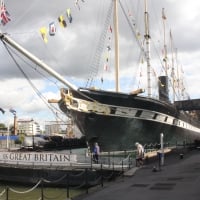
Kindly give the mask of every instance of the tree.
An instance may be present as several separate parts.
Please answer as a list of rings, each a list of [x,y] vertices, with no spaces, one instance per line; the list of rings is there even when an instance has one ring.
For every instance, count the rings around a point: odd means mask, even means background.
[[[0,124],[0,129],[6,129],[7,128],[5,124],[1,123]]]

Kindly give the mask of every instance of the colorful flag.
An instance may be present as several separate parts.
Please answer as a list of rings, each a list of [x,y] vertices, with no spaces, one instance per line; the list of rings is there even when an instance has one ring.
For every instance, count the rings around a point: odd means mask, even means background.
[[[112,34],[112,28],[110,24],[109,29],[109,30]]]
[[[46,27],[42,27],[41,29],[40,27],[40,33],[45,43],[49,42],[48,41],[47,36],[47,28]]]
[[[165,20],[167,19],[165,13],[164,8],[162,8],[162,19]]]
[[[67,24],[63,15],[60,15],[58,18],[59,23],[61,27],[66,28],[67,26]]]
[[[1,107],[0,109],[0,110],[2,113],[3,115],[5,112]]]
[[[50,36],[54,36],[56,32],[56,27],[54,22],[51,22],[49,25],[49,34]]]
[[[66,12],[67,16],[67,17],[69,21],[69,23],[72,23],[72,19],[71,10],[69,7],[69,10],[68,8]]]
[[[11,19],[10,20],[10,15],[7,10],[5,4],[3,0],[1,0],[0,11],[0,17],[1,23],[2,25],[6,25]]]
[[[14,109],[10,108],[10,110],[9,110],[12,114],[16,115],[16,111]]]
[[[80,10],[79,0],[76,0],[75,2],[75,6]]]

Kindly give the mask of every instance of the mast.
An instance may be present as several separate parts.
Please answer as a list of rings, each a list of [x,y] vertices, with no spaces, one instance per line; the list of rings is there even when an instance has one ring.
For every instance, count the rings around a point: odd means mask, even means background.
[[[147,9],[147,0],[144,0],[145,6],[144,18],[145,22],[145,37],[144,35],[146,42],[146,53],[145,53],[147,64],[147,85],[148,93],[148,97],[151,97],[152,96],[151,89],[152,91],[151,84],[151,73],[150,56],[150,41],[149,24],[149,15]]]
[[[164,59],[163,60],[165,64],[164,68],[165,66],[165,75],[168,76],[168,74],[167,70],[168,72],[167,67],[168,69],[167,64],[168,64],[167,59],[167,49],[166,40],[165,25],[166,17],[164,12],[164,8],[162,8],[162,16],[163,22],[164,36],[163,35],[164,39],[163,37],[164,41]]]
[[[44,70],[57,79],[69,88],[75,90],[77,90],[77,87],[70,83],[66,80],[59,74],[51,68],[50,67],[35,56],[29,52],[28,51],[18,44],[7,35],[3,34],[5,33],[0,32],[0,38],[4,43],[8,44],[14,48],[26,57],[32,61],[36,64],[38,65]]]
[[[173,40],[171,30],[170,31],[170,39],[171,47],[172,61],[172,85],[173,91],[172,89],[173,93],[173,102],[175,102],[175,74],[174,63],[174,59],[173,44]]]
[[[118,29],[118,0],[114,0],[114,14],[113,18],[114,22],[114,28],[115,44],[115,82],[116,80],[115,86],[116,92],[119,92],[120,89],[119,84],[120,86],[119,81],[119,41],[118,34],[119,36]]]

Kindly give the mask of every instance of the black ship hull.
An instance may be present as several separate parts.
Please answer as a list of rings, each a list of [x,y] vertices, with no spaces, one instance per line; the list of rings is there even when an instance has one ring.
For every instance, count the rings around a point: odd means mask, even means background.
[[[102,151],[122,150],[133,149],[136,141],[146,144],[153,143],[160,143],[160,134],[164,133],[164,141],[172,143],[184,141],[189,142],[200,139],[200,129],[197,121],[191,118],[191,116],[186,113],[178,111],[172,104],[159,100],[121,93],[108,92],[99,90],[92,90],[80,88],[79,92],[71,90],[69,91],[65,91],[65,95],[70,94],[69,96],[59,102],[60,108],[70,117],[71,117],[78,127],[89,143],[98,142],[101,146]]]

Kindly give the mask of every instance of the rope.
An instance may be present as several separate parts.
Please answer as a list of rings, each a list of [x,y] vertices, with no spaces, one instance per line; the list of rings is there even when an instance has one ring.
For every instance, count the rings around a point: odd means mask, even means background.
[[[113,172],[108,176],[103,176],[103,179],[108,180],[114,175],[114,172]]]
[[[28,190],[24,191],[18,191],[10,187],[9,186],[9,190],[10,190],[15,193],[22,194],[28,193],[31,192],[38,187],[38,186],[42,181],[43,180],[39,180],[37,184],[35,186]]]
[[[58,199],[59,199],[66,194],[63,193],[58,194],[57,196],[53,196],[49,197],[45,195],[42,196],[46,198],[44,199],[55,199],[53,200]]]
[[[96,185],[100,183],[102,177],[100,175],[99,177],[92,181],[88,181],[88,183],[91,187],[92,186]]]
[[[0,196],[3,196],[6,191],[5,188],[0,194]]]
[[[56,183],[62,181],[65,177],[66,179],[66,173],[65,175],[58,179],[53,181],[48,180],[43,178],[42,180],[46,183]]]
[[[28,77],[26,73],[22,70],[21,66],[17,63],[16,59],[15,59],[10,50],[4,41],[3,42],[3,43],[6,49],[16,65],[20,71],[29,83],[35,92],[46,105],[52,112],[55,116],[57,116],[55,110],[54,112],[53,108],[57,110],[58,112],[59,110],[54,107],[49,105],[47,102],[47,100],[36,87]]]
[[[70,186],[71,189],[78,189],[83,188],[86,184],[84,180],[83,183],[78,186]]]
[[[101,54],[102,56],[103,47],[105,43],[106,36],[109,25],[111,19],[112,9],[113,6],[112,5],[113,2],[111,0],[110,7],[109,6],[107,14],[106,19],[104,25],[104,27],[99,39],[95,53],[93,56],[93,59],[90,64],[91,71],[88,78],[86,83],[86,87],[87,87],[91,86],[94,78],[97,74],[98,72],[98,68],[100,64]]]
[[[75,174],[69,174],[70,177],[76,177],[81,176],[85,174],[85,171],[81,172],[78,174],[73,175]]]

